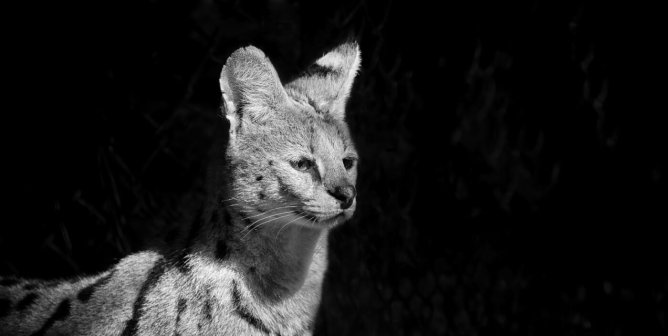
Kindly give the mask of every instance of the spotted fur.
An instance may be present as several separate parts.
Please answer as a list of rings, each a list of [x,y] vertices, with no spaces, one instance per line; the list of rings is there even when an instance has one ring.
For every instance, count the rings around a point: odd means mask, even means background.
[[[146,251],[127,256],[109,270],[96,275],[63,281],[44,282],[11,278],[0,279],[0,335],[279,335],[310,335],[320,300],[322,283],[327,266],[327,241],[329,229],[349,219],[355,210],[357,155],[344,118],[344,108],[360,63],[359,49],[356,43],[345,43],[327,53],[295,80],[283,85],[268,58],[258,49],[251,46],[237,50],[229,57],[221,72],[220,83],[223,100],[222,112],[229,124],[228,145],[215,151],[222,163],[213,163],[208,177],[209,199],[189,228],[171,232],[168,241],[180,245],[169,252]]]

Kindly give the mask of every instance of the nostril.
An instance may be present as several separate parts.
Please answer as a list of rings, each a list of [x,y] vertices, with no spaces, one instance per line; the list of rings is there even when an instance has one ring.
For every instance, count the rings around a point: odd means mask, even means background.
[[[342,201],[346,199],[346,195],[345,194],[341,192],[341,187],[336,187],[332,190],[328,190],[328,192],[331,196],[340,201]]]
[[[338,186],[333,189],[335,190],[328,190],[329,194],[339,201],[342,209],[346,209],[351,206],[356,195],[356,191],[355,187],[351,185],[345,186]]]
[[[341,209],[347,209],[352,205],[354,198],[350,198],[340,204]]]

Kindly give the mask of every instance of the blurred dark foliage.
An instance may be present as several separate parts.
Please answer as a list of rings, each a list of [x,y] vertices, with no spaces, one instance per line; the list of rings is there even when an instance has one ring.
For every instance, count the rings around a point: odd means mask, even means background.
[[[89,1],[84,3],[32,2],[11,6],[4,11],[11,19],[3,40],[3,169],[4,191],[0,237],[0,274],[53,278],[102,271],[123,256],[144,247],[167,226],[180,224],[202,196],[202,181],[211,139],[222,123],[218,114],[218,73],[228,54],[239,46],[253,44],[265,50],[286,81],[330,47],[349,37],[359,39],[364,61],[349,106],[349,119],[361,156],[358,211],[353,221],[335,231],[331,238],[331,261],[316,333],[320,335],[511,335],[634,335],[667,334],[668,245],[660,227],[667,223],[666,150],[664,83],[660,11],[642,6],[526,1],[512,3],[450,2],[441,5],[414,2],[344,1],[188,1],[136,0],[132,1]]]

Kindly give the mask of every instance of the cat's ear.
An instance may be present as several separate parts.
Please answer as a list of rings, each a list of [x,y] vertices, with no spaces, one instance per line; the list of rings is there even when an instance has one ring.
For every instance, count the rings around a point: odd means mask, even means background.
[[[222,95],[224,114],[231,124],[231,131],[235,131],[240,124],[242,118],[248,117],[252,122],[264,122],[272,111],[287,103],[288,98],[274,67],[262,51],[255,47],[250,46],[238,49],[231,54],[222,69],[219,82]]]
[[[345,106],[348,98],[361,61],[359,46],[356,42],[346,42],[333,49],[321,57],[300,76],[285,86],[295,96],[300,96],[308,101],[315,109],[317,113],[327,113],[336,119],[343,120],[345,116]]]

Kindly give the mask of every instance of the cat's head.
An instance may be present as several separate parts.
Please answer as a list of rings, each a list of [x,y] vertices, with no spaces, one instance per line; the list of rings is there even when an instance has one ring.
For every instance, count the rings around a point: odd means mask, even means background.
[[[345,108],[360,62],[359,46],[355,43],[344,43],[321,57],[299,77],[283,85],[270,61],[261,50],[251,46],[236,50],[228,58],[220,76],[220,83],[223,99],[223,112],[230,124],[229,139],[226,156],[230,169],[232,203],[254,222],[268,225],[289,223],[311,227],[329,228],[350,218],[356,206],[356,185],[358,157],[345,120]]]

